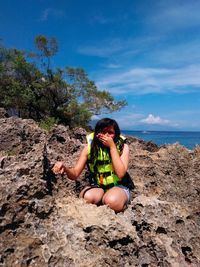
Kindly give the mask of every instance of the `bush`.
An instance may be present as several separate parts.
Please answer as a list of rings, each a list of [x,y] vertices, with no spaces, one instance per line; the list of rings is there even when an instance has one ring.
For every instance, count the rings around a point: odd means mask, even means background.
[[[45,118],[45,119],[40,121],[39,125],[41,128],[46,130],[49,131],[56,125],[54,124],[58,124],[58,119],[56,119],[53,117],[47,117],[49,118]]]

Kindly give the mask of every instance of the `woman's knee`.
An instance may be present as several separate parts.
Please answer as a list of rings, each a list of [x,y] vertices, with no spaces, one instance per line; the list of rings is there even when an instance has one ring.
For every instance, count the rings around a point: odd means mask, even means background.
[[[95,204],[99,204],[99,203],[101,200],[104,192],[102,192],[99,190],[95,188],[91,188],[88,190],[87,188],[85,193],[84,191],[83,194],[80,194],[81,197],[85,199],[87,203]]]
[[[106,206],[107,205],[112,209],[117,212],[123,211],[124,209],[125,204],[123,200],[117,196],[113,194],[109,194],[111,195],[107,195],[103,200],[103,202]]]
[[[91,190],[90,190],[86,192],[83,197],[86,201],[88,203],[96,204],[95,203],[95,198],[94,194],[91,193]]]

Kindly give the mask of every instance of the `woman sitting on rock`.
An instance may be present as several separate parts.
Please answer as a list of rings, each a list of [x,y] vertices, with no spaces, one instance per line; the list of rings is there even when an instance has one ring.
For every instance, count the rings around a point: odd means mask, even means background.
[[[98,121],[95,127],[95,131],[87,136],[87,144],[83,149],[75,166],[72,168],[65,166],[63,162],[57,162],[52,169],[55,174],[62,173],[60,174],[66,173],[69,179],[76,180],[80,175],[87,163],[89,171],[90,186],[83,189],[80,194],[80,197],[84,198],[88,203],[92,203],[98,205],[102,203],[108,206],[116,212],[124,211],[130,199],[130,193],[127,181],[127,173],[129,157],[129,147],[125,142],[125,138],[121,136],[119,127],[116,121],[108,118],[105,118]]]

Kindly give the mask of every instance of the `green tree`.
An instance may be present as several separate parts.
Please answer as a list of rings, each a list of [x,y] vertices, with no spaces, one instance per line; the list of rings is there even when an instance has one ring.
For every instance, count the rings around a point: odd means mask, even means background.
[[[42,35],[38,35],[35,39],[35,43],[36,47],[40,53],[39,54],[38,56],[40,57],[42,64],[42,65],[46,70],[49,75],[51,75],[51,71],[50,66],[52,56],[53,56],[57,53],[58,49],[58,44],[57,40],[53,37],[47,38],[46,36]]]
[[[104,90],[98,90],[94,82],[94,81],[89,80],[87,75],[83,69],[77,68],[67,68],[67,74],[69,79],[69,83],[74,89],[75,94],[76,98],[78,98],[80,102],[84,102],[89,112],[93,115],[98,115],[102,113],[111,113],[111,112],[119,110],[126,105],[126,101],[122,100],[123,101],[114,101],[114,99],[109,92],[108,92]]]
[[[35,42],[38,53],[30,60],[27,53],[14,49],[8,49],[4,47],[0,47],[0,106],[14,110],[17,115],[23,118],[31,118],[37,121],[49,121],[54,120],[72,127],[79,126],[87,126],[90,120],[92,115],[97,115],[103,113],[110,113],[121,109],[126,105],[126,101],[115,101],[111,94],[104,90],[99,90],[95,84],[95,82],[90,80],[84,70],[80,68],[75,68],[67,67],[63,69],[58,68],[54,70],[51,67],[51,60],[58,50],[58,44],[55,38],[50,38],[40,35],[35,38]],[[42,66],[38,64],[38,61],[34,61],[35,58],[39,58]]]
[[[1,96],[0,105],[8,109],[13,109],[15,114],[23,118],[32,118],[38,120],[42,117],[40,115],[40,111],[38,108],[38,101],[41,97],[41,91],[40,89],[42,73],[32,64],[26,61],[25,54],[21,51],[14,49],[10,49],[0,48],[0,90]]]

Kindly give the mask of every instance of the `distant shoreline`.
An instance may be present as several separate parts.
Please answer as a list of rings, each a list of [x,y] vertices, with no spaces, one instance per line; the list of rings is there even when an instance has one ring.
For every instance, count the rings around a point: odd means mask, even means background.
[[[178,143],[184,146],[189,149],[194,149],[195,145],[200,145],[200,132],[186,131],[153,131],[145,130],[137,131],[139,130],[134,131],[128,130],[121,130],[122,134],[139,138],[145,141],[151,141],[158,145],[171,144]]]
[[[143,132],[147,133],[152,132],[167,132],[182,133],[200,133],[200,131],[186,131],[180,130],[182,131],[167,130],[121,130],[121,132]]]

